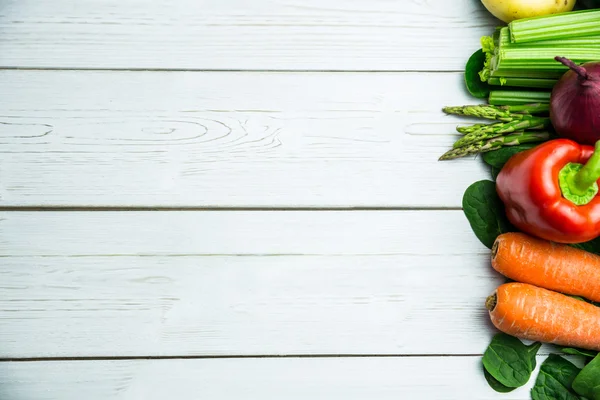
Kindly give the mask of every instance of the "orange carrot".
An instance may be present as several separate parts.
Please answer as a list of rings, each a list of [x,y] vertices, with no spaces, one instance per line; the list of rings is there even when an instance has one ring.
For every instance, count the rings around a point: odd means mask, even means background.
[[[497,288],[494,294],[487,299],[486,304],[492,322],[496,328],[505,333],[519,338],[564,346],[600,351],[600,308],[588,303],[553,291],[522,283],[506,283]]]
[[[501,274],[515,281],[530,284],[565,294],[581,296],[589,300],[600,302],[600,256],[563,244],[559,244],[532,237],[521,233],[504,233],[497,238],[492,248],[492,267]]]

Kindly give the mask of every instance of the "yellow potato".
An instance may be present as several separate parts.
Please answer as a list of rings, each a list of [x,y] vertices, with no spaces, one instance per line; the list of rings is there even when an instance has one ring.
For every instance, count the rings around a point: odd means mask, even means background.
[[[492,14],[497,18],[507,23],[517,19],[526,18],[571,11],[575,4],[576,0],[481,0],[483,4],[488,10]]]

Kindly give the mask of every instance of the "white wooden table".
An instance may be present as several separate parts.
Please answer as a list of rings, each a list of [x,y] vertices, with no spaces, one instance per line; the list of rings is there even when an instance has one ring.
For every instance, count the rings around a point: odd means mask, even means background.
[[[0,3],[0,279],[0,400],[328,399],[529,399],[528,387],[499,396],[482,379],[481,356],[494,332],[483,307],[485,298],[503,280],[489,267],[489,252],[472,233],[461,211],[461,197],[469,183],[490,177],[478,158],[441,163],[436,160],[452,144],[458,119],[442,115],[441,106],[473,103],[462,84],[464,62],[497,23],[476,0],[5,0]]]

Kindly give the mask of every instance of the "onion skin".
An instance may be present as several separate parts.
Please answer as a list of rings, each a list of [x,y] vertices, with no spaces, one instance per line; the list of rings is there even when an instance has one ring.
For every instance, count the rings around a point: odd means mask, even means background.
[[[569,60],[557,56],[557,60],[572,68],[565,73],[553,88],[550,101],[550,119],[556,132],[559,137],[570,139],[580,144],[593,145],[600,139],[600,62],[590,62],[578,67]]]

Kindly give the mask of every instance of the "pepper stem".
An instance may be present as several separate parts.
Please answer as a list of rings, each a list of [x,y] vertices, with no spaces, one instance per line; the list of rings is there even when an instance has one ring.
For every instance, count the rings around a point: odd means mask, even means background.
[[[600,141],[595,143],[595,148],[594,152],[587,162],[575,176],[575,184],[579,190],[584,191],[586,190],[600,179]]]
[[[597,182],[600,178],[600,141],[596,142],[594,152],[585,165],[574,163],[567,164],[559,173],[559,184],[564,197],[577,205],[584,205],[588,203],[597,195],[599,190]]]

